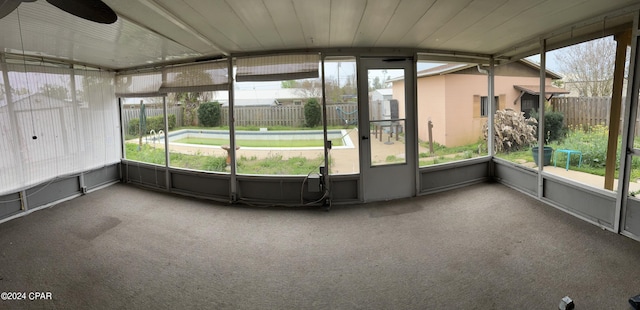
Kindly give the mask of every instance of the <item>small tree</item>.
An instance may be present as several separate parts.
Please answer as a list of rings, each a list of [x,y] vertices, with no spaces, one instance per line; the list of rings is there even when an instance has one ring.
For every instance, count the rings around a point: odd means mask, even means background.
[[[321,107],[316,98],[309,98],[304,106],[305,126],[308,127],[314,127],[320,124],[322,119],[321,116]]]
[[[207,127],[215,127],[220,126],[221,116],[221,110],[219,102],[209,102],[203,103],[199,106],[198,111],[198,118],[200,125]]]
[[[192,126],[196,124],[197,111],[201,101],[208,101],[210,92],[181,92],[175,93],[175,100],[183,103],[183,124],[186,126]],[[186,71],[178,74],[175,79],[184,85],[206,85],[213,84],[212,77],[205,71]]]
[[[546,142],[548,143],[552,141],[559,141],[563,139],[566,135],[566,129],[564,126],[564,116],[561,112],[557,111],[545,111],[545,120],[544,124],[546,133],[545,136]],[[533,118],[539,123],[540,121],[539,116],[537,111],[533,110],[530,115],[532,119]],[[537,127],[536,130],[537,133]]]
[[[606,97],[611,96],[613,84],[613,77],[615,62],[616,42],[611,36],[599,39],[593,40],[563,48],[555,52],[555,59],[559,66],[560,71],[564,76],[563,81],[567,88],[577,90],[580,96]]]
[[[497,152],[505,152],[516,151],[528,147],[537,141],[536,134],[536,129],[537,121],[532,118],[524,118],[524,112],[518,112],[511,110],[498,110],[495,115],[494,120],[494,147]],[[488,137],[488,123],[483,126],[485,141]]]

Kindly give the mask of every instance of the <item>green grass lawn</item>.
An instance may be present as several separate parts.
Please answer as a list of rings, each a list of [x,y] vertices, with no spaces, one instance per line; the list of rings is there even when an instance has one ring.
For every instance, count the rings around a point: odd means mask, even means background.
[[[324,162],[323,156],[311,159],[303,157],[295,157],[287,159],[283,159],[282,155],[276,154],[264,159],[258,159],[254,157],[248,158],[241,156],[237,162],[237,172],[241,174],[285,175],[306,175],[311,172],[317,171],[320,164]],[[170,165],[173,167],[216,172],[228,172],[226,169],[226,156],[194,155],[170,152]],[[132,143],[126,143],[126,158],[132,160],[155,164],[164,165],[165,161],[164,149],[156,148],[146,144],[138,151],[138,144]]]
[[[241,147],[272,147],[276,148],[281,147],[321,147],[324,145],[323,140],[314,139],[300,140],[271,140],[249,139],[237,139],[236,144]],[[228,139],[204,138],[190,137],[173,141],[173,142],[180,143],[202,145],[212,145],[217,146],[230,144]],[[343,142],[342,139],[331,140],[333,146],[342,146]]]
[[[248,158],[241,156],[237,162],[237,169],[238,173],[243,174],[279,175],[305,175],[317,171],[319,166],[324,162],[324,157],[320,156],[316,158],[309,159],[304,157],[294,157],[287,159],[283,159],[282,155],[276,154],[264,159],[258,159],[254,157]]]
[[[421,152],[419,155],[419,165],[420,167],[451,162],[487,155],[486,144],[483,140],[478,142],[466,145],[453,147],[448,147],[441,145],[436,142],[433,145],[434,153],[430,154],[426,152]],[[428,142],[420,142],[421,147],[429,148]]]

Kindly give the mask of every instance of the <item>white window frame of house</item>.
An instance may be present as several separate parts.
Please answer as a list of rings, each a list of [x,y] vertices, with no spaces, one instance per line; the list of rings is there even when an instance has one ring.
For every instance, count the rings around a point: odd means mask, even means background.
[[[296,105],[302,105],[302,100],[293,100],[293,104]]]
[[[489,107],[488,96],[481,96],[480,99],[480,117],[488,117],[489,113]],[[498,105],[499,101],[499,96],[494,96],[495,104],[496,107],[500,105]]]

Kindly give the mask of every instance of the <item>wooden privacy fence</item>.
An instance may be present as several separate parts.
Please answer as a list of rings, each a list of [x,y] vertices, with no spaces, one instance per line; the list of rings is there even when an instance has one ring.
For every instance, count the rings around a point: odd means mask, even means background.
[[[235,117],[235,126],[257,126],[261,127],[276,126],[303,127],[305,122],[304,115],[304,105],[289,105],[285,106],[244,106],[234,107]],[[347,113],[356,111],[357,107],[357,103],[346,103],[344,104],[337,104],[327,105],[327,124],[330,126],[340,126],[345,125],[344,120],[338,114],[336,108],[339,108]],[[229,113],[229,108],[226,106],[221,108],[221,125],[225,126],[228,125]]]
[[[559,97],[550,99],[554,111],[561,112],[564,116],[564,124],[569,127],[602,125],[609,126],[610,110],[611,98],[603,97]],[[635,132],[635,136],[640,136],[640,120],[636,116]],[[622,122],[625,106],[623,97],[620,118]],[[621,129],[622,132],[622,124]]]
[[[140,108],[126,108],[122,110],[122,125],[125,130],[128,128],[129,122],[133,119],[138,119],[140,115]],[[167,109],[167,112],[169,115],[174,114],[176,115],[176,127],[181,127],[183,123],[183,111],[182,107],[172,107]],[[148,117],[163,115],[163,109],[153,108],[149,108],[145,107],[145,112]]]
[[[260,127],[277,126],[304,127],[304,105],[292,105],[290,106],[242,106],[234,108],[236,126],[258,126]],[[345,103],[343,104],[333,104],[327,106],[327,117],[329,126],[340,126],[345,125],[344,121],[337,112],[336,108],[339,108],[346,113],[349,113],[357,110],[357,103]],[[122,110],[122,122],[123,128],[128,128],[130,120],[139,118],[139,108],[128,108]],[[179,127],[183,126],[183,111],[182,107],[172,107],[167,109],[168,114],[176,114],[176,126]],[[221,125],[228,126],[229,112],[228,105],[221,108]],[[163,115],[163,110],[161,109],[146,107],[145,111],[148,117]]]

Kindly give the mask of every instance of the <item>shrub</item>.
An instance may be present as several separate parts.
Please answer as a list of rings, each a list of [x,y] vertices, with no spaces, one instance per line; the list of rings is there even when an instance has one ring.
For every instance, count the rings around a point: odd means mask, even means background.
[[[147,117],[146,122],[146,131],[147,135],[152,129],[156,132],[163,130],[164,132],[164,116],[160,115],[159,116]],[[130,120],[128,126],[128,134],[136,136],[140,135],[139,134],[139,119],[135,118]],[[173,113],[168,116],[168,124],[169,130],[173,129],[176,124],[176,117]]]
[[[216,127],[220,125],[221,121],[221,109],[220,105],[217,101],[215,102],[210,102],[202,103],[198,109],[198,118],[200,126],[211,127]]]
[[[320,124],[322,119],[321,116],[321,107],[316,98],[309,98],[304,107],[305,127],[314,127]]]
[[[537,141],[536,134],[535,136],[537,120],[530,118],[525,118],[523,112],[518,112],[511,110],[498,110],[495,115],[494,120],[494,147],[497,152],[508,152],[520,150],[531,145]],[[486,123],[483,127],[485,141],[488,137],[488,126]]]
[[[600,168],[605,166],[608,140],[608,128],[602,125],[594,125],[586,132],[579,129],[570,131],[563,143],[562,147],[567,149],[580,150],[582,153],[582,165],[584,165],[596,168]],[[575,156],[571,159],[573,164],[578,164],[578,157]],[[619,149],[617,152],[616,167],[619,166]]]
[[[545,136],[547,144],[553,141],[561,141],[566,135],[567,131],[563,124],[564,120],[564,116],[561,112],[553,111],[549,112],[545,111],[545,130],[547,133]],[[531,118],[534,118],[539,124],[539,116],[536,110],[531,112]],[[536,135],[537,133],[537,127],[536,129]]]

